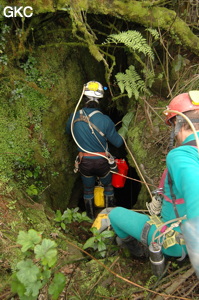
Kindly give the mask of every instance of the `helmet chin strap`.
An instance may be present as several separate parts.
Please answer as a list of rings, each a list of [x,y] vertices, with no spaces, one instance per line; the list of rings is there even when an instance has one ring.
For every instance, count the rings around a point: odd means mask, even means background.
[[[169,145],[169,151],[173,149],[174,144],[175,132],[175,126],[173,122],[171,122],[172,126],[172,129],[170,134]]]
[[[90,100],[86,101],[86,104],[92,101],[93,101],[99,104],[99,102],[97,98],[95,97],[88,96],[86,97]]]
[[[178,136],[177,135],[181,129],[184,123],[186,122],[182,116],[178,115],[177,117],[176,115],[176,123],[174,131],[174,136]]]
[[[169,146],[169,150],[172,150],[174,146],[174,140],[177,135],[181,129],[183,125],[185,122],[183,117],[179,115],[177,116],[176,117],[176,124],[173,123],[175,122],[171,122],[172,126],[172,128],[170,136]]]
[[[172,124],[172,130],[170,135],[169,150],[173,149],[174,142],[174,138],[177,136],[181,129],[184,123],[185,125],[186,121],[181,115],[177,115],[176,118],[176,123],[175,125],[173,121]],[[188,119],[193,123],[199,123],[199,119],[195,118],[197,119]]]

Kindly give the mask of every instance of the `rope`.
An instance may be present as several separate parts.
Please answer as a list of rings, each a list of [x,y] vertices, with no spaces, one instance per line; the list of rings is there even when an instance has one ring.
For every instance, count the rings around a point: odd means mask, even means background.
[[[145,185],[148,191],[151,198],[152,200],[153,198],[152,194],[149,188],[149,185],[146,181],[143,175],[142,174],[142,173],[135,159],[128,146],[126,142],[122,136],[126,149],[128,150],[128,151],[137,169],[139,174],[143,181],[143,182]]]
[[[82,93],[78,102],[76,106],[72,117],[71,124],[71,133],[74,140],[77,146],[83,151],[88,153],[93,154],[97,156],[100,156],[108,160],[109,162],[109,158],[103,155],[96,152],[92,152],[84,149],[84,148],[80,146],[76,139],[74,135],[73,128],[75,116],[80,103],[84,94],[85,88],[85,86],[83,86],[83,88]]]

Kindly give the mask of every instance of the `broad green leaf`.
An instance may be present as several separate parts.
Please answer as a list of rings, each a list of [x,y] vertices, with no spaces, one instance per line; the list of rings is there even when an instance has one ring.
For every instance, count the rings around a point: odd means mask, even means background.
[[[107,247],[105,243],[103,242],[99,242],[98,245],[98,251],[103,251],[107,249]]]
[[[61,222],[63,220],[62,215],[60,210],[57,210],[56,213],[56,218],[55,216],[54,221]]]
[[[37,259],[41,259],[41,263],[44,265],[49,265],[47,266],[52,267],[55,263],[57,259],[57,248],[56,250],[57,245],[55,242],[48,239],[44,239],[42,242],[42,244],[40,245],[35,246],[34,250]]]
[[[93,227],[89,230],[94,234],[92,235],[97,235],[99,233],[97,228],[95,227]]]
[[[52,295],[52,299],[54,300],[58,299],[58,298],[60,294],[63,290],[65,286],[66,280],[65,276],[61,273],[57,273],[53,279],[52,282],[49,287],[49,291],[48,289],[50,295]]]
[[[11,285],[11,289],[13,293],[17,293],[20,298],[20,300],[36,300],[38,295],[34,296],[30,296],[29,294],[29,296],[25,295],[26,291],[26,289],[24,285],[19,281],[16,275],[16,272],[14,275],[13,273]]]
[[[11,287],[11,289],[13,293],[17,293],[20,296],[24,295],[25,291],[25,287],[23,283],[21,283],[17,277],[16,273],[15,272],[12,276]]]
[[[25,296],[21,296],[20,299],[21,300],[37,300],[38,297],[36,296],[29,296],[23,295]]]
[[[65,223],[61,222],[61,227],[64,231],[66,228],[66,227]]]
[[[29,186],[26,190],[27,194],[31,196],[34,195],[38,195],[38,191],[37,187],[33,184]]]
[[[29,249],[33,249],[36,244],[40,243],[42,238],[41,237],[41,233],[34,230],[35,229],[31,229],[27,232],[23,231],[20,231],[17,239],[17,243],[23,246],[22,247],[21,251],[23,252],[25,252]]]
[[[74,208],[73,212],[76,213],[79,209],[79,207],[75,207],[77,208]]]
[[[50,278],[51,274],[51,270],[47,269],[48,270],[43,271],[40,276],[41,280],[46,283],[49,278]]]
[[[93,248],[95,243],[96,237],[92,237],[90,238],[89,238],[83,246],[83,249],[86,249],[90,247]]]
[[[122,126],[118,131],[119,134],[125,138],[127,134],[129,127],[131,120],[132,122],[133,116],[134,116],[132,112],[129,112],[123,117],[122,122]]]
[[[40,272],[39,268],[35,265],[33,263],[31,259],[27,259],[27,260],[20,261],[17,265],[17,269],[20,270],[16,272],[16,275],[19,281],[25,285],[25,287],[31,283],[36,282],[39,274]]]
[[[40,288],[41,289],[43,285],[39,279],[38,281],[30,283],[29,284],[26,288],[26,290],[25,295],[31,297],[31,296],[36,297],[36,300],[39,293]]]
[[[107,230],[101,233],[101,234],[103,238],[109,238],[114,236],[114,232],[112,231]]]

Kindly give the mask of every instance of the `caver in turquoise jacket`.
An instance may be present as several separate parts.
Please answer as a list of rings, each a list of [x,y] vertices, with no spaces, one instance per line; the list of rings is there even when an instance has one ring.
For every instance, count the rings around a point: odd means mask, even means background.
[[[189,145],[184,145],[171,150],[168,154],[166,160],[166,165],[172,179],[172,189],[179,204],[176,204],[179,215],[181,217],[186,215],[187,219],[191,219],[199,215],[199,184],[198,186],[199,178],[199,153],[197,147]],[[149,221],[149,216],[125,209],[121,207],[117,207],[110,212],[109,217],[112,226],[117,235],[121,238],[125,238],[130,235],[140,241],[143,228],[147,221]],[[163,223],[176,218],[173,203],[168,201],[163,197],[160,217]],[[185,245],[176,244],[166,249],[162,248],[163,253],[170,256],[180,257],[183,254],[182,247],[187,254],[187,250]],[[164,184],[164,194],[171,200],[170,190],[168,182],[168,177],[167,175]],[[152,225],[149,231],[147,242],[149,246],[152,239],[153,234],[156,229],[156,225]],[[190,134],[183,142],[183,144],[195,139],[194,134]],[[173,229],[180,232],[181,230],[179,226]],[[181,221],[186,223],[186,220]]]

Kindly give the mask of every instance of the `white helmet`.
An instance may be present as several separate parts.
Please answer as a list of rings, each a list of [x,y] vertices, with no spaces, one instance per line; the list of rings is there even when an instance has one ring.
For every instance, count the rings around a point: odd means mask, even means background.
[[[85,86],[85,88],[84,95],[88,97],[88,98],[90,97],[99,98],[103,98],[104,92],[103,86],[98,82],[96,81],[89,81]]]

